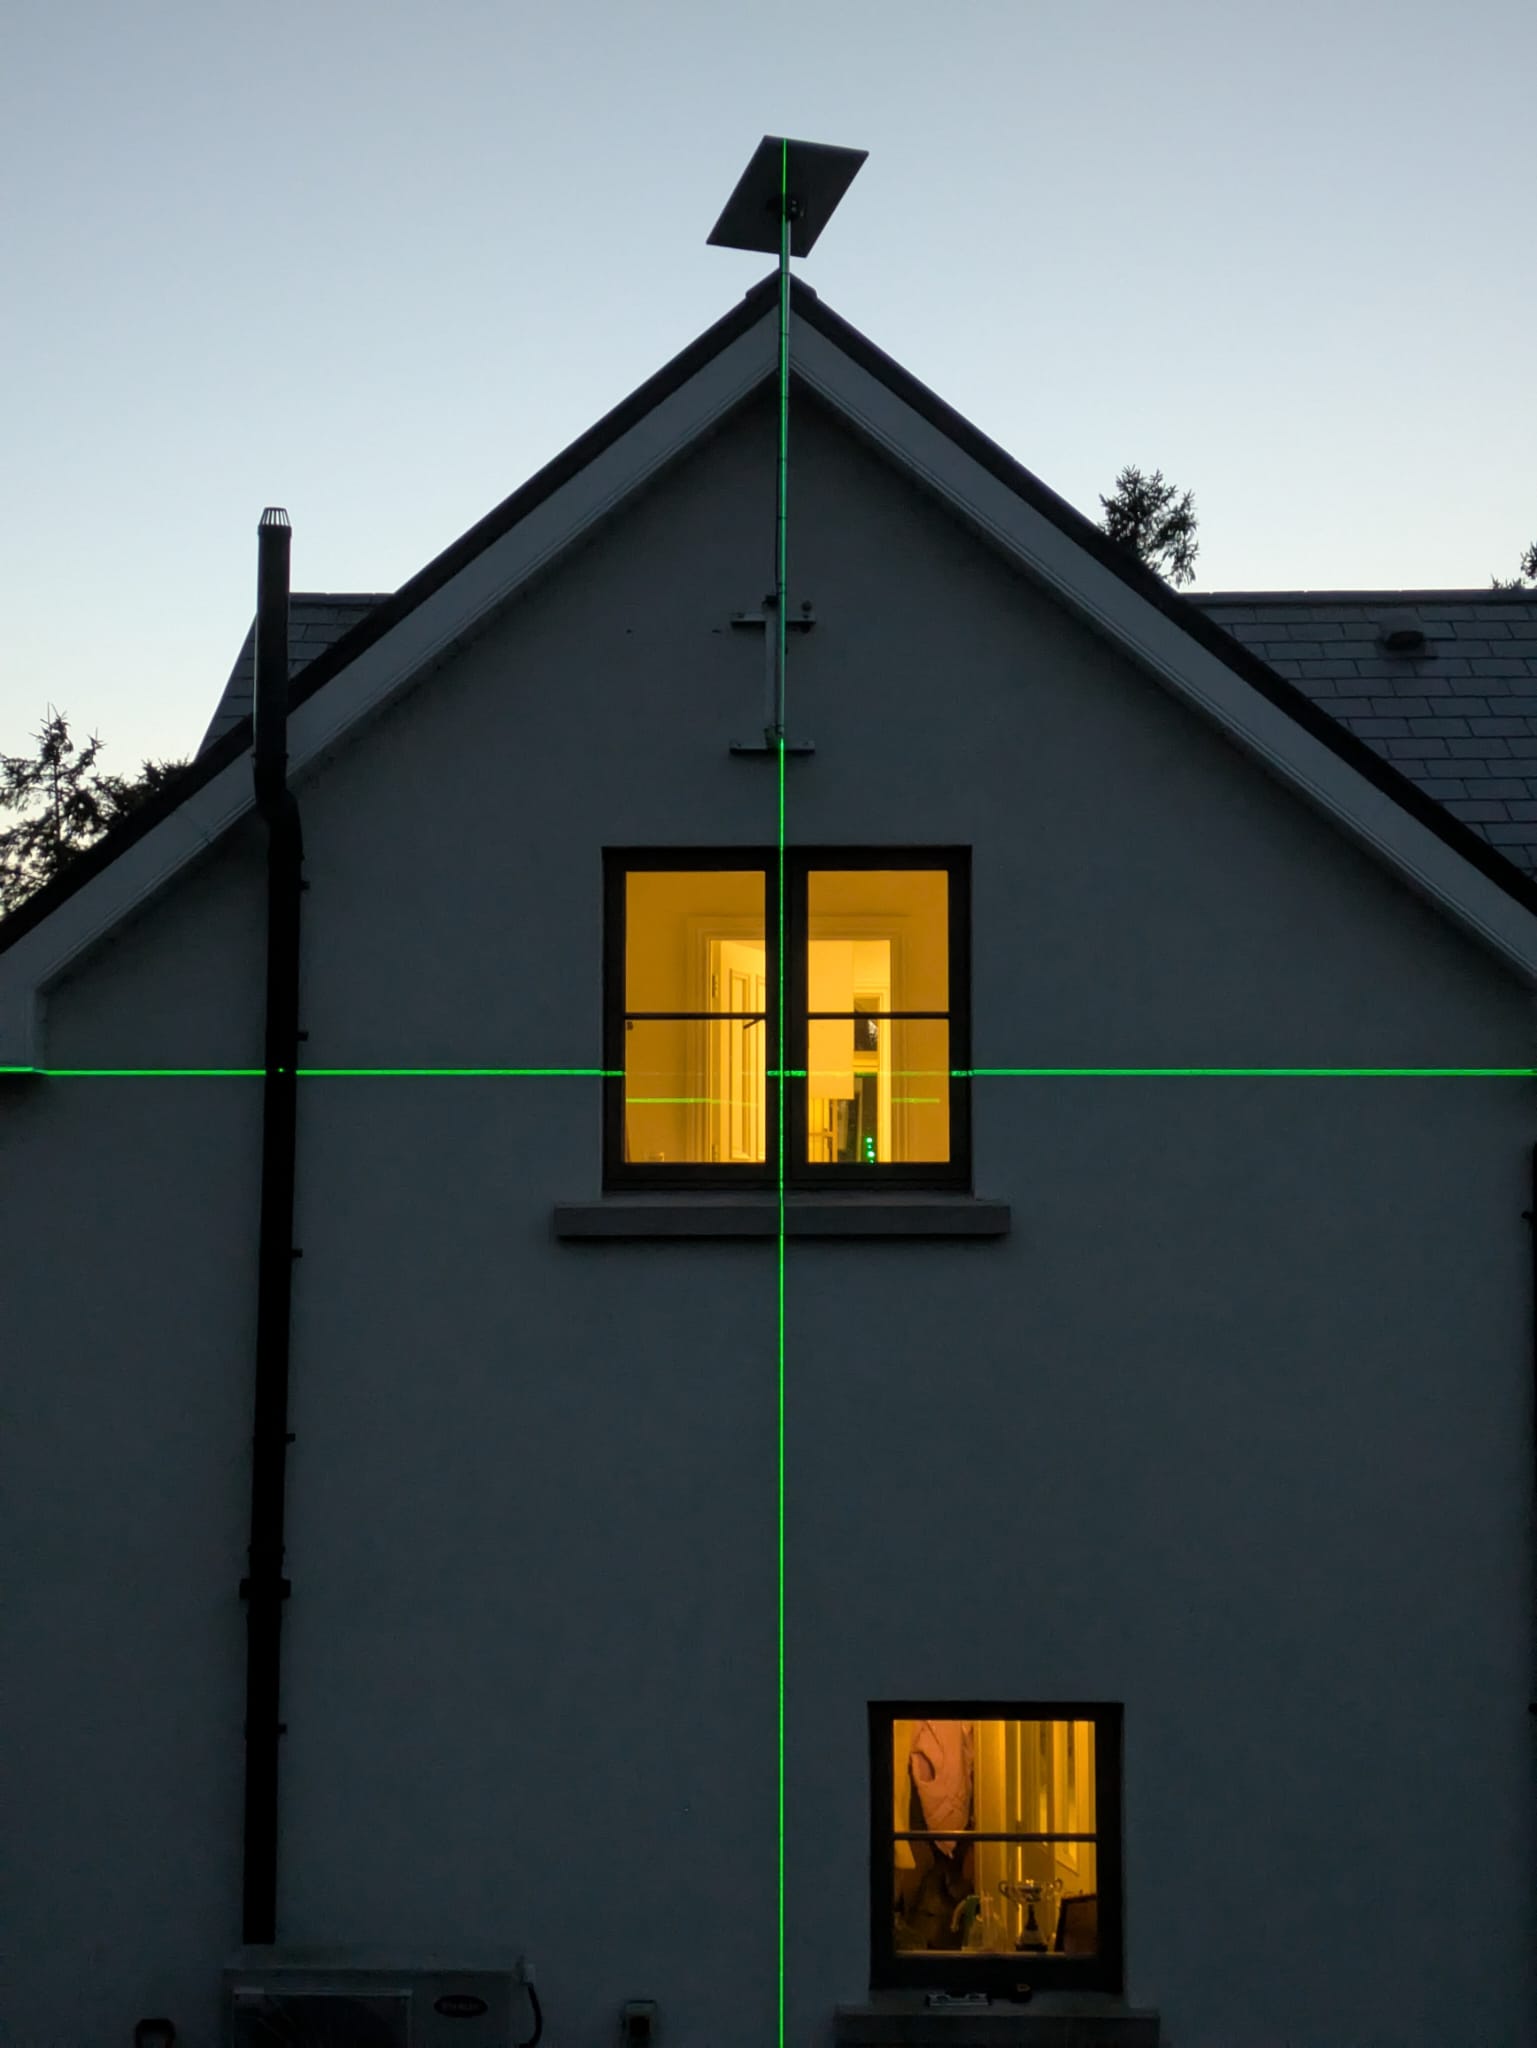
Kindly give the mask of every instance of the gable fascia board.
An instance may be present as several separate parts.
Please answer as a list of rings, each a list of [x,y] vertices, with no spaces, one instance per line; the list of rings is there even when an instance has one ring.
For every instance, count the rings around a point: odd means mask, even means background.
[[[142,909],[170,880],[208,851],[255,803],[249,755],[245,756],[181,803],[152,832],[126,846],[109,867],[66,900],[44,921],[25,934],[0,960],[0,1068],[42,1066],[41,1000],[44,992],[112,931]]]
[[[481,628],[506,602],[544,573],[652,478],[681,459],[774,372],[776,339],[772,320],[765,316],[743,333],[430,594],[316,692],[296,703],[289,716],[291,774],[315,762]]]
[[[681,458],[776,370],[777,315],[768,311],[375,641],[313,695],[292,706],[288,720],[289,776],[295,779],[476,631],[477,627],[654,476]],[[249,751],[245,751],[0,955],[0,1068],[43,1066],[42,1003],[48,989],[118,927],[138,913],[188,865],[255,807]]]
[[[1537,989],[1537,918],[1380,789],[1064,532],[813,325],[793,314],[791,358],[799,379],[859,435],[1103,638],[1130,656],[1176,698],[1212,722],[1258,763],[1513,969],[1527,985]]]

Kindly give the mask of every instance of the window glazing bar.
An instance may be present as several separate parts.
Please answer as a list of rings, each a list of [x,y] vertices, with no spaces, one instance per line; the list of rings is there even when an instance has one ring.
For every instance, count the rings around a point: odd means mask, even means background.
[[[890,1841],[1098,1841],[1098,1835],[1025,1835],[1018,1833],[1011,1835],[991,1835],[962,1827],[928,1827],[921,1829],[894,1829]]]

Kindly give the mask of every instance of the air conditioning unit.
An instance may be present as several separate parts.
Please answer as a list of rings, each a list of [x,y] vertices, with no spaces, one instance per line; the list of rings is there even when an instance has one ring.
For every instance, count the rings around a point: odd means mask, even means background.
[[[522,1959],[514,1953],[404,1952],[395,1949],[255,1947],[240,1950],[223,1971],[224,2048],[508,2048],[528,2033]]]

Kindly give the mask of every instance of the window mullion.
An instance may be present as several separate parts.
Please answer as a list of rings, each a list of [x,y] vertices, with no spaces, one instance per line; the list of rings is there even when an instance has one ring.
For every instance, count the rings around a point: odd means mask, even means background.
[[[806,1032],[806,872],[804,859],[787,850],[785,861],[785,941],[787,952],[785,982],[783,1069],[796,1075],[807,1065]],[[786,1154],[785,1175],[786,1185],[803,1181],[806,1152],[806,1084],[804,1079],[787,1079],[785,1130]]]

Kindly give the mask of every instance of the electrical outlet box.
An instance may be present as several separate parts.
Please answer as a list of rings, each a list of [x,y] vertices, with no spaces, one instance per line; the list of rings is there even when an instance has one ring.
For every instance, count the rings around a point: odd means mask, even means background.
[[[650,2000],[633,2000],[622,2007],[620,2040],[624,2048],[655,2048],[659,2038],[657,2028],[657,2003]]]

